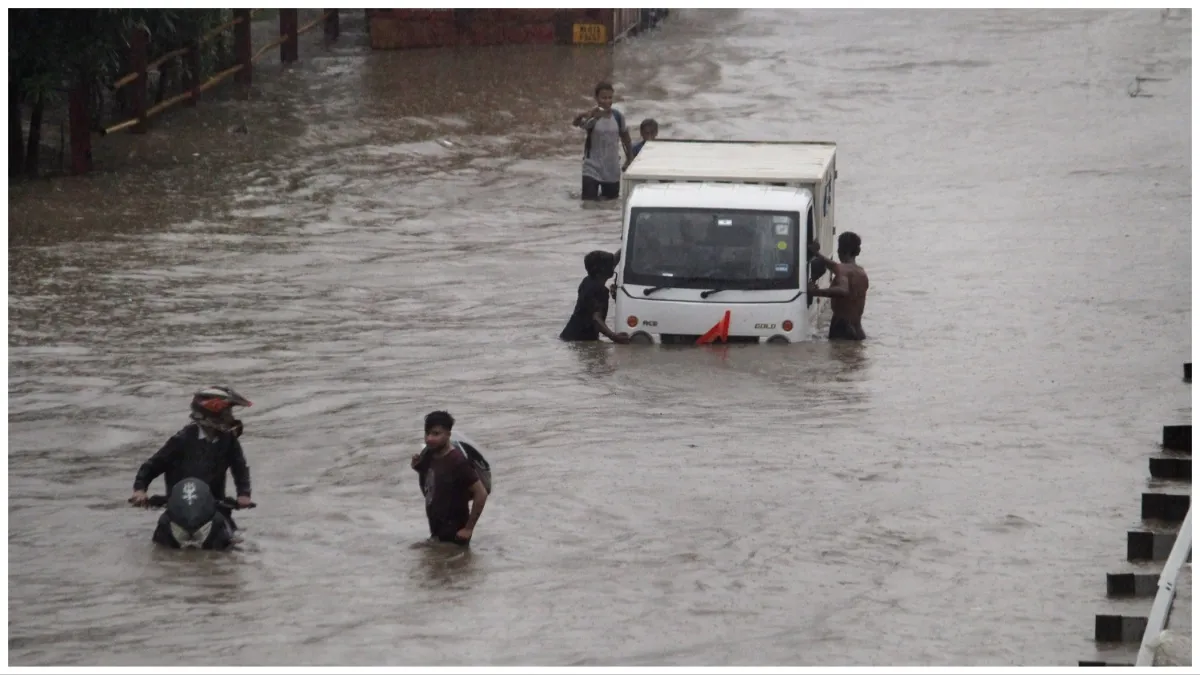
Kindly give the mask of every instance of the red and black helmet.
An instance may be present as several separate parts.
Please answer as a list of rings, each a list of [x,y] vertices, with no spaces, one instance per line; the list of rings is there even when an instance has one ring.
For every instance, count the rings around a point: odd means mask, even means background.
[[[233,415],[232,409],[236,406],[249,407],[253,404],[228,386],[209,386],[194,393],[191,405],[191,418],[200,425],[221,432],[229,431],[239,424]]]

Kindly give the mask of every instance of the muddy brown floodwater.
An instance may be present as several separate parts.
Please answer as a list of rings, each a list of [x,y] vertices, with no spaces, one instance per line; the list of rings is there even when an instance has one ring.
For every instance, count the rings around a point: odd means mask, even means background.
[[[295,69],[263,68],[252,101],[216,100],[168,116],[146,137],[98,140],[119,157],[93,176],[15,187],[10,195],[9,342],[9,647],[13,665],[452,665],[1074,665],[1088,650],[1105,571],[1119,562],[1158,425],[1188,410],[1188,394],[1174,383],[1190,351],[1191,19],[1154,10],[1000,12],[678,11],[658,33],[617,48],[610,61],[594,50],[555,47],[371,53],[353,32],[332,52],[303,51]],[[864,345],[801,344],[789,348],[669,349],[560,344],[587,250],[618,247],[618,210],[578,203],[580,138],[567,122],[610,67],[627,118],[657,117],[665,137],[831,139],[839,142],[839,228],[859,232],[872,282]],[[244,551],[211,558],[152,550],[154,515],[125,506],[137,466],[184,423],[189,392],[207,382],[230,382],[256,404],[243,415],[258,509],[238,517],[248,534]],[[495,489],[467,556],[427,547],[422,501],[407,459],[422,441],[421,416],[448,407],[493,462]]]

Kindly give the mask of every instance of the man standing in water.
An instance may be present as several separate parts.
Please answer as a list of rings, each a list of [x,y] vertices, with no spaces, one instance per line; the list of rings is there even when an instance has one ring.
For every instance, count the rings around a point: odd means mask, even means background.
[[[425,449],[412,457],[411,467],[420,475],[419,481],[426,500],[426,512],[432,539],[467,546],[486,503],[488,492],[466,452],[451,442],[451,433],[455,420],[447,411],[434,411],[425,417]]]
[[[596,107],[587,112],[581,113],[574,118],[573,126],[586,130],[582,175],[582,200],[615,199],[619,196],[620,183],[623,164],[620,153],[623,146],[626,158],[632,159],[632,141],[623,116],[619,111],[612,107],[614,91],[612,85],[603,81],[595,87]]]
[[[830,297],[832,313],[828,336],[829,340],[864,340],[866,336],[861,323],[865,307],[866,295],[869,288],[869,279],[865,270],[857,264],[856,259],[861,250],[861,239],[857,234],[847,231],[838,236],[838,256],[841,263],[836,263],[820,254],[816,241],[810,242],[810,247],[816,259],[823,261],[833,274],[831,285],[828,289],[820,289],[810,280],[808,288],[811,297]]]

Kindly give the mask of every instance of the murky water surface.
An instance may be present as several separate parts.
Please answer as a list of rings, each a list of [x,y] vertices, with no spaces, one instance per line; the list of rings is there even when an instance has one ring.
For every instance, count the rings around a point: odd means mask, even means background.
[[[363,47],[361,16],[332,52],[308,41],[290,72],[265,59],[251,101],[217,100],[167,116],[147,136],[98,139],[99,172],[89,177],[15,187],[10,194],[9,341],[9,645],[13,664],[294,664],[1073,665],[1086,653],[1107,570],[1119,565],[1159,426],[1191,415],[1179,365],[1190,355],[1190,17],[1165,19],[1154,11],[1027,12],[679,11],[661,31],[616,49],[525,48],[373,53]],[[839,144],[839,229],[859,231],[871,280],[866,344],[696,350],[563,345],[555,337],[570,312],[586,251],[619,245],[616,208],[578,203],[580,136],[567,122],[609,74],[630,121],[655,116],[665,137],[833,139]],[[184,556],[152,550],[154,515],[125,507],[136,467],[185,422],[188,393],[207,382],[230,382],[256,403],[243,417],[258,509],[241,516],[246,550],[222,557]],[[493,461],[496,489],[466,557],[419,544],[428,531],[409,457],[422,440],[421,416],[448,407]]]

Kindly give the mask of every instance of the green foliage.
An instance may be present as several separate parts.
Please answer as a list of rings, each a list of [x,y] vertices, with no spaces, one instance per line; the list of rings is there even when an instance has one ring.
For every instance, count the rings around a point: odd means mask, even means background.
[[[162,54],[182,47],[232,17],[231,10],[214,9],[192,10],[102,9],[49,10],[44,9],[9,9],[9,47],[10,81],[17,81],[22,97],[31,100],[39,95],[53,96],[78,78],[88,79],[95,89],[106,88],[129,71],[128,52],[132,31],[139,28],[147,31],[150,61]],[[201,52],[202,67],[209,74],[226,58],[228,38],[211,40],[203,45]]]

